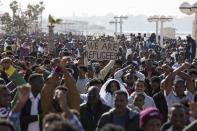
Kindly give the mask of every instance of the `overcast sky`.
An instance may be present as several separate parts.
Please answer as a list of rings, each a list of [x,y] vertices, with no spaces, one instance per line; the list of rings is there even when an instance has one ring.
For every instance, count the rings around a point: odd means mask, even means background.
[[[181,17],[185,15],[180,12],[179,9],[180,4],[186,0],[43,0],[45,4],[46,9],[44,12],[44,16],[48,16],[48,14],[52,14],[52,15],[57,17],[72,16],[102,16],[107,14],[112,13],[116,15],[125,15],[130,14],[137,15],[142,14],[148,16],[157,14],[158,15],[164,15],[177,16]],[[1,4],[2,3],[0,8],[1,12],[4,12],[9,10],[9,3],[13,0],[2,0]],[[41,0],[18,0],[18,2],[22,4],[20,5],[24,8],[29,3],[37,3]],[[197,1],[195,0],[187,0],[188,2],[192,4]]]

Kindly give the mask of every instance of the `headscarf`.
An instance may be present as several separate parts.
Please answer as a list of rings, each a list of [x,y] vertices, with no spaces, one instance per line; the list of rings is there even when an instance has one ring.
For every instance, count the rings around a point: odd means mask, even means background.
[[[99,94],[101,99],[103,99],[105,103],[103,103],[111,107],[114,107],[113,98],[113,96],[108,92],[106,92],[106,89],[109,83],[112,83],[110,82],[115,81],[119,84],[120,90],[125,91],[128,95],[128,93],[124,85],[119,82],[118,80],[114,79],[110,79],[106,81],[101,88],[100,93]]]

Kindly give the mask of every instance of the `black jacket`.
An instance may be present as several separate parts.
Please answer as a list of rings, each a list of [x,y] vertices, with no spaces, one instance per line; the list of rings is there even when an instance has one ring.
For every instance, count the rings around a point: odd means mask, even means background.
[[[133,111],[128,108],[127,108],[125,120],[126,120],[125,127],[124,126],[125,131],[139,131],[139,115],[138,113]],[[113,124],[113,117],[115,109],[112,109],[108,112],[104,113],[101,117],[101,118],[98,123],[97,130],[97,131],[107,124]]]
[[[97,105],[93,108],[91,109],[90,105],[86,103],[82,104],[80,108],[80,116],[81,122],[85,130],[86,131],[95,131],[97,124],[102,114],[110,110],[110,107],[106,105],[101,103],[101,101],[99,101]]]
[[[39,119],[37,115],[30,115],[31,113],[31,107],[32,103],[30,99],[28,99],[28,100],[22,109],[20,117],[20,121],[21,131],[27,131],[28,127],[29,124],[31,123],[39,120],[40,126],[40,131],[41,131],[42,128],[41,123],[42,121],[41,118],[42,120],[41,116],[42,112],[41,107],[41,103],[39,99],[38,108],[38,114],[40,115]]]
[[[166,100],[164,95],[162,91],[161,91],[157,93],[153,96],[153,99],[155,103],[156,106],[162,114],[163,116],[164,121],[162,122],[166,122],[168,118],[168,108]]]

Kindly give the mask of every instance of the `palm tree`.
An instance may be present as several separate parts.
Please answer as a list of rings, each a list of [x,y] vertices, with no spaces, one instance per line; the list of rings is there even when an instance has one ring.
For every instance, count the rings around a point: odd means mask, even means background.
[[[54,51],[55,47],[55,45],[53,43],[54,32],[54,28],[55,24],[61,24],[62,20],[63,19],[56,19],[49,14],[48,21],[49,26],[48,24],[49,32],[49,39],[47,40],[49,40],[48,44],[49,48],[49,53],[55,53],[55,49]]]
[[[61,24],[62,23],[62,19],[56,19],[54,18],[49,14],[48,20],[49,26],[54,26],[56,24]]]

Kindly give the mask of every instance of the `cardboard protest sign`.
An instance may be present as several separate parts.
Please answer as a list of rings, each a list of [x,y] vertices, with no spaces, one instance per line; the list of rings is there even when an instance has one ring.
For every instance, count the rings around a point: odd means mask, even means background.
[[[87,58],[89,59],[100,60],[98,61],[107,60],[113,60],[117,59],[117,56],[119,49],[118,43],[114,41],[108,41],[94,40],[90,40],[92,41],[87,41],[87,49],[86,47],[87,53]]]

